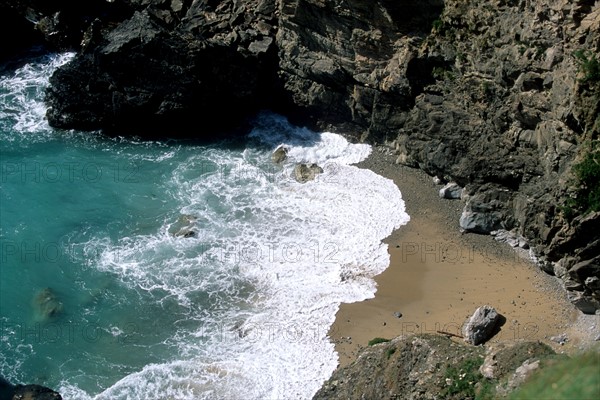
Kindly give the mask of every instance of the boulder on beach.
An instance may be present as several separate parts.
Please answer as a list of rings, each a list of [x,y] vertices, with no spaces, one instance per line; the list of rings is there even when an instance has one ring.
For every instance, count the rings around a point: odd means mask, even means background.
[[[457,183],[451,182],[442,187],[439,191],[439,196],[440,198],[449,199],[460,199],[462,194],[463,188],[458,185]]]
[[[463,327],[463,334],[465,342],[475,345],[479,345],[489,340],[496,332],[496,330],[499,326],[504,318],[492,307],[488,305],[485,305],[478,308]]]

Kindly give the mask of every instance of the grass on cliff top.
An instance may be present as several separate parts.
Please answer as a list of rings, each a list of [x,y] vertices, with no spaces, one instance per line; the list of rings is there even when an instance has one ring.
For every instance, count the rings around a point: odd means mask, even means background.
[[[600,399],[600,353],[594,351],[553,363],[540,369],[508,398],[512,400],[545,399],[560,400],[575,399],[579,400],[594,399]]]

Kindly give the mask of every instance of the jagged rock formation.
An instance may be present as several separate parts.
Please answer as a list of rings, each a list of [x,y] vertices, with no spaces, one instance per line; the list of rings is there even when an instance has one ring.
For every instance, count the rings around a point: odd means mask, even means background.
[[[462,223],[464,230],[486,234],[501,229],[525,238],[544,270],[561,278],[575,305],[588,314],[600,309],[600,229],[600,211],[570,204],[588,190],[573,172],[573,166],[586,158],[600,134],[600,78],[593,74],[600,48],[600,7],[596,0],[483,0],[338,0],[114,0],[119,10],[108,14],[105,9],[86,19],[82,10],[72,20],[89,21],[80,39],[81,47],[74,61],[55,72],[48,92],[49,122],[57,127],[171,135],[187,123],[199,127],[194,137],[208,137],[224,123],[217,115],[224,109],[231,122],[240,122],[260,107],[304,117],[314,126],[355,134],[359,140],[389,143],[397,151],[398,163],[414,166],[464,187],[465,214]],[[587,68],[574,54],[587,50]],[[67,30],[64,41],[74,43],[77,34]],[[39,2],[22,0],[35,10]],[[50,31],[61,32],[57,23]]]
[[[54,126],[68,128],[117,130],[121,133],[137,133],[145,135],[173,136],[184,129],[190,135],[188,126],[199,127],[193,134],[199,137],[218,128],[230,130],[229,121],[238,122],[268,103],[276,77],[274,36],[275,26],[274,3],[267,1],[244,2],[172,1],[131,1],[132,15],[113,28],[100,18],[95,19],[86,32],[82,50],[74,60],[53,76],[47,98],[49,120]]]

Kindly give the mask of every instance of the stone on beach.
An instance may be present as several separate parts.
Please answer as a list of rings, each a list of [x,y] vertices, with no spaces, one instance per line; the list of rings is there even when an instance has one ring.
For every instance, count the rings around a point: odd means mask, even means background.
[[[439,190],[439,196],[440,198],[451,199],[460,199],[462,194],[463,188],[458,185],[457,183],[451,182],[447,184],[444,187]]]
[[[501,321],[502,317],[493,307],[486,305],[479,307],[469,319],[463,328],[463,335],[466,342],[474,345],[478,345],[484,343],[492,337],[496,328]]]

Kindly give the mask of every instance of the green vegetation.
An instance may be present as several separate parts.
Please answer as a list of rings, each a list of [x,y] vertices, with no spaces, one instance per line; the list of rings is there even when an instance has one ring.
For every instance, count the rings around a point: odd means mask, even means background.
[[[543,367],[538,371],[508,398],[512,400],[543,399],[559,400],[564,399],[596,399],[600,398],[600,354],[595,351],[568,359],[555,362]]]
[[[372,346],[376,344],[387,342],[391,341],[389,340],[391,339],[379,338],[381,337],[377,337],[372,339],[368,342],[368,346]]]
[[[484,361],[480,358],[468,358],[456,367],[452,366],[448,367],[445,374],[446,383],[448,384],[441,393],[442,397],[461,398],[461,399],[474,398],[480,399],[482,397],[476,397],[476,384],[485,380],[484,376],[479,372],[479,368]]]
[[[590,149],[586,154],[582,161],[574,165],[572,170],[575,176],[577,189],[576,194],[576,198],[568,200],[566,204],[562,209],[563,213],[567,219],[572,219],[577,213],[585,214],[596,211],[600,211],[600,141],[596,140],[592,144]]]
[[[455,81],[456,77],[452,72],[452,71],[443,67],[441,67],[437,66],[432,69],[432,75],[436,80],[446,79],[450,81]]]
[[[540,45],[536,45],[536,49],[535,58],[541,60],[542,60],[545,53],[546,49],[544,46]]]
[[[579,70],[584,77],[580,79],[582,83],[593,83],[600,82],[600,63],[595,54],[591,52],[580,49],[574,52],[574,56],[577,64],[578,64]]]
[[[396,348],[394,347],[390,348],[386,351],[387,360],[388,359],[396,352]]]
[[[437,19],[433,21],[432,25],[433,29],[439,32],[443,28],[444,24],[443,20]]]

